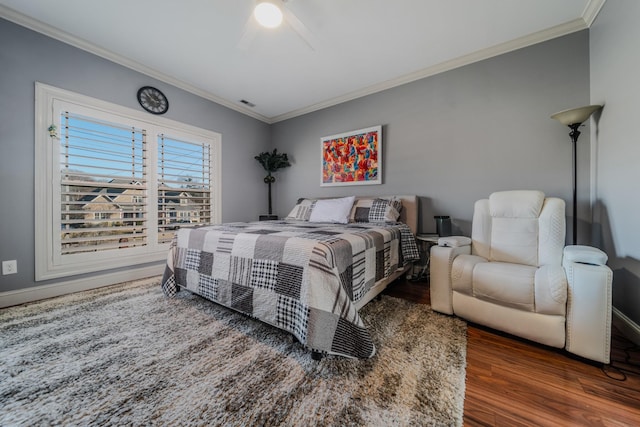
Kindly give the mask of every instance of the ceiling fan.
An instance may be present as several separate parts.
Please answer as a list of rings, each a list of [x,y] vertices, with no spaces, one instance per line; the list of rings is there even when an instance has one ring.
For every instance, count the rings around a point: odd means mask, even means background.
[[[289,25],[299,36],[311,50],[314,50],[313,35],[309,29],[295,15],[286,5],[293,0],[255,0],[255,6],[250,15],[245,26],[244,32],[238,44],[239,49],[246,50],[254,39],[261,27],[272,29],[279,27],[283,23]]]

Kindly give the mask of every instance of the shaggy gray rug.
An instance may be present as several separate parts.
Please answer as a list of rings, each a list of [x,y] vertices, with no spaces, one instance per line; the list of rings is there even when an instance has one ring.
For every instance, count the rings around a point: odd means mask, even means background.
[[[183,291],[173,299],[164,298],[157,277],[0,310],[0,425],[128,425],[321,426],[462,425],[465,382],[466,324],[458,319],[436,314],[429,307],[386,296],[369,304],[361,311],[378,349],[376,356],[363,361],[329,356],[318,362],[291,335]]]

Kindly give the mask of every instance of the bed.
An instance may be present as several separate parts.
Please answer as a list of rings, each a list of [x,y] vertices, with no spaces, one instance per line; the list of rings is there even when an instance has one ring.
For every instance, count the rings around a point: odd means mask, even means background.
[[[327,354],[358,358],[372,357],[377,350],[359,314],[358,310],[382,292],[389,283],[408,272],[419,255],[415,239],[417,224],[417,196],[388,196],[351,198],[327,199],[300,199],[288,216],[281,220],[200,226],[178,230],[172,242],[162,282],[163,293],[172,298],[180,289],[186,289],[207,299],[255,318],[289,332],[311,351],[315,359]],[[343,210],[348,207],[346,223],[324,222],[325,216]],[[340,201],[342,207],[336,210],[330,203]]]

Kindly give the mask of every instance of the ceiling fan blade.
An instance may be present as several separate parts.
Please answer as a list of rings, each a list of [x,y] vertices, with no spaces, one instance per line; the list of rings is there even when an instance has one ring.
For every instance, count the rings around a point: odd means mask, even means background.
[[[286,4],[282,3],[283,7],[281,9],[284,15],[284,19],[303,40],[307,44],[311,50],[315,51],[315,42],[313,33],[297,18],[293,12],[286,7]]]
[[[243,34],[238,43],[237,47],[242,50],[247,50],[255,37],[258,31],[258,25],[253,16],[253,14],[251,14],[246,22]]]

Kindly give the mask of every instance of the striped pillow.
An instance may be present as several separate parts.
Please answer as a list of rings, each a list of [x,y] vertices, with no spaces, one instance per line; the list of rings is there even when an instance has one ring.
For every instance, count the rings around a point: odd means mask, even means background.
[[[296,220],[309,221],[311,214],[316,202],[316,199],[299,198],[297,203],[291,211],[284,219]]]

